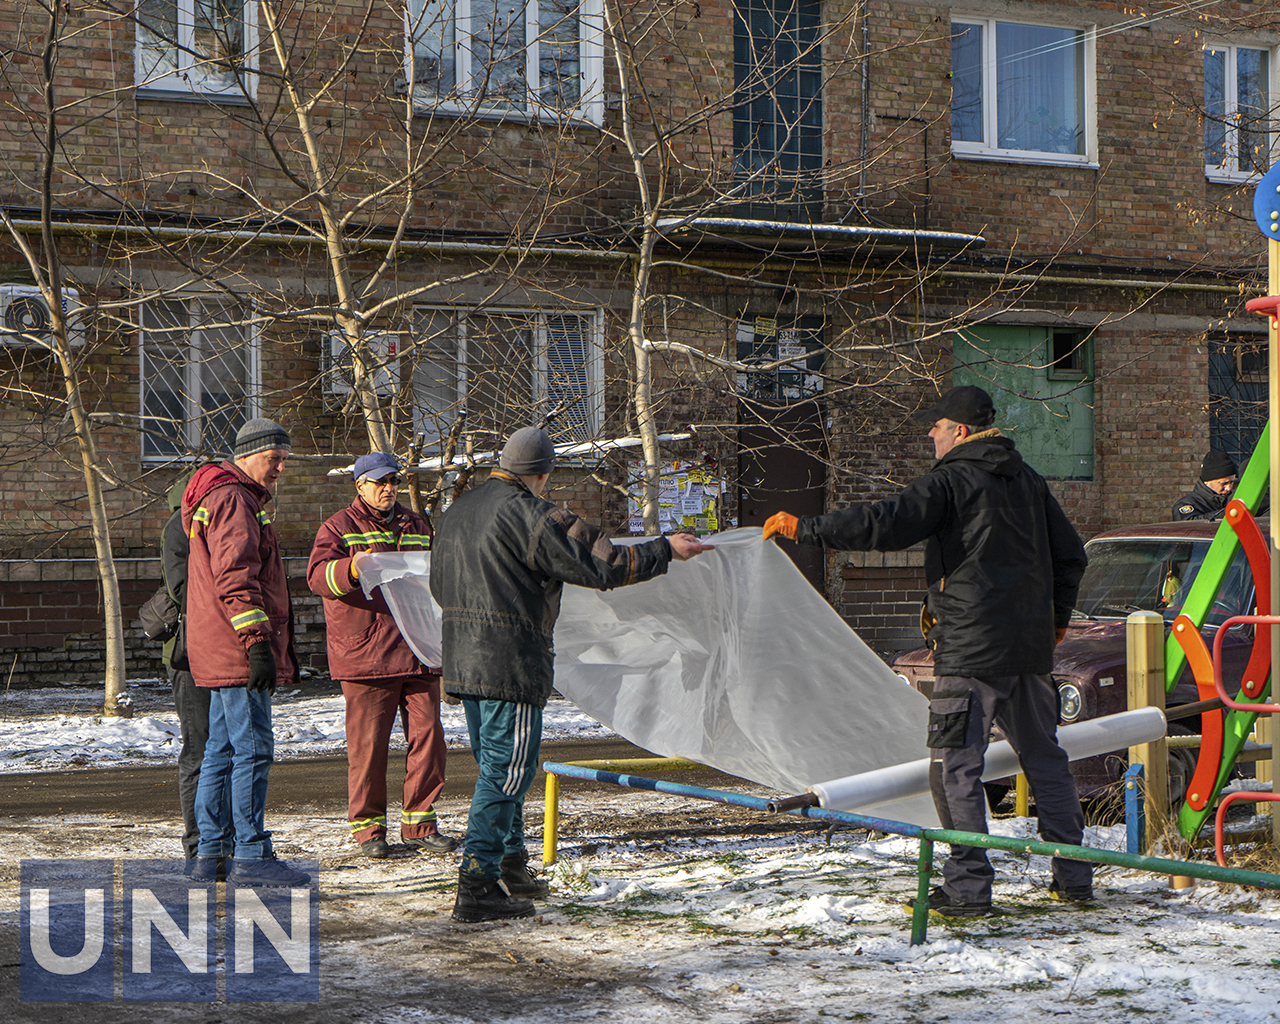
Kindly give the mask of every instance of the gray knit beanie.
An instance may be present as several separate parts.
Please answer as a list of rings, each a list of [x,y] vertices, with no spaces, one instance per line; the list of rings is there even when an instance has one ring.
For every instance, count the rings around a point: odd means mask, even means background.
[[[264,451],[275,449],[291,450],[290,436],[285,429],[273,420],[265,418],[255,418],[245,423],[237,432],[234,449],[234,456],[236,460]]]
[[[535,476],[551,472],[553,467],[555,451],[552,441],[544,431],[534,426],[528,426],[519,429],[511,435],[503,449],[499,459],[499,467],[507,472],[521,476]]]

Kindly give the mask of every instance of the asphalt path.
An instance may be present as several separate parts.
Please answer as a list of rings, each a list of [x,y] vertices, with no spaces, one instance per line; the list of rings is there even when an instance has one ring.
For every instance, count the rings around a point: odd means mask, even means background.
[[[158,767],[106,768],[70,771],[0,774],[0,814],[23,818],[53,815],[126,813],[132,817],[158,819],[179,815],[175,766]],[[272,766],[268,796],[268,812],[290,813],[311,810],[332,814],[345,814],[347,762],[344,756],[278,761]],[[568,761],[644,757],[653,755],[619,738],[597,740],[543,742],[539,761]],[[445,788],[441,798],[469,798],[477,778],[476,765],[468,747],[448,752]],[[710,788],[737,788],[743,781],[709,769],[679,773],[678,782]],[[402,788],[404,774],[403,755],[393,750],[388,771],[388,791],[395,800]],[[543,776],[540,772],[529,795],[534,802],[542,798]],[[609,785],[574,781],[574,786],[615,788]]]

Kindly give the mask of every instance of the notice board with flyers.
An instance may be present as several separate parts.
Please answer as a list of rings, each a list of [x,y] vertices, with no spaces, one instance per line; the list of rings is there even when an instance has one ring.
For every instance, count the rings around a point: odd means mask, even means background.
[[[715,533],[726,527],[723,521],[721,500],[724,493],[724,483],[707,464],[674,460],[662,464],[659,481],[659,524],[662,532],[685,530],[700,534]],[[635,461],[629,464],[628,531],[634,534],[643,534],[643,489],[645,465],[643,461]]]

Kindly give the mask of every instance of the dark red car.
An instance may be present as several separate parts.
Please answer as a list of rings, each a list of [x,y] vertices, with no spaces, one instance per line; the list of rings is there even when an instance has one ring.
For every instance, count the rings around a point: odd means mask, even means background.
[[[1189,521],[1114,530],[1098,535],[1086,544],[1089,560],[1066,639],[1056,649],[1053,674],[1060,690],[1060,721],[1064,724],[1127,711],[1126,616],[1139,610],[1160,612],[1168,626],[1180,611],[1220,523]],[[1239,550],[1202,631],[1211,651],[1218,625],[1231,615],[1250,614],[1254,608],[1254,585],[1244,553]],[[1096,796],[1120,779],[1126,766],[1125,750],[1115,754],[1073,762],[1072,769],[1082,796]],[[1224,679],[1239,680],[1249,656],[1253,638],[1252,625],[1233,626],[1223,644]],[[931,652],[923,647],[895,657],[893,667],[926,696],[931,692],[933,680]],[[1170,751],[1170,798],[1180,800],[1195,768],[1196,750],[1178,749]],[[1169,708],[1200,699],[1189,669],[1184,669],[1176,689],[1166,697]],[[1200,728],[1196,717],[1170,723],[1170,733],[1196,734]],[[1269,527],[1260,522],[1264,535]]]

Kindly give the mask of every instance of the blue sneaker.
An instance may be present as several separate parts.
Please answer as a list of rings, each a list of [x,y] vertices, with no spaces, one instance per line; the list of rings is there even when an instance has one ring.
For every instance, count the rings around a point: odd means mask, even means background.
[[[308,885],[311,879],[309,874],[292,869],[287,863],[272,857],[264,859],[233,859],[227,874],[227,881],[237,885],[256,887],[299,887]]]

